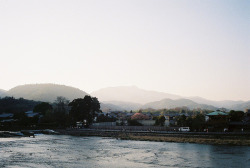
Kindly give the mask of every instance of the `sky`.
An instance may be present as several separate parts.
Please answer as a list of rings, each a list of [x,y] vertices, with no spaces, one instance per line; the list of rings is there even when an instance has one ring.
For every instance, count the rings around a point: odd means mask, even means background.
[[[213,100],[250,100],[250,1],[246,0],[177,0],[62,0],[0,0],[0,89],[8,90],[18,85],[40,83],[52,83],[73,86],[89,93],[102,88],[114,86],[129,86],[134,85],[142,89],[153,90],[185,96],[198,96]]]

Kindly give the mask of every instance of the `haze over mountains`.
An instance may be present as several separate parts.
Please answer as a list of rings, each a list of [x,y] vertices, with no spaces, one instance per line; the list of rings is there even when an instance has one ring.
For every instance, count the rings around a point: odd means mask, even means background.
[[[235,105],[240,104],[245,102],[243,101],[234,101],[230,100],[216,101],[208,100],[204,98],[200,97],[187,97],[187,99],[191,100],[197,103],[203,104],[207,104],[212,105],[217,107],[221,107],[230,108],[234,106]]]
[[[92,96],[99,97],[97,98],[101,101],[113,101],[128,102],[144,104],[147,103],[154,101],[160,100],[166,98],[173,99],[177,99],[182,97],[180,96],[161,92],[144,90],[139,88],[135,86],[122,86],[118,87],[110,87],[102,89],[99,90],[91,93]]]
[[[104,101],[102,106],[103,110],[113,109],[116,110],[137,110],[141,108],[142,106],[142,104],[130,102],[114,101]]]
[[[250,107],[250,101],[245,102],[243,101],[234,101],[230,100],[220,101],[214,101],[199,97],[184,97],[177,95],[160,92],[154,91],[150,91],[144,90],[134,86],[123,86],[119,87],[112,87],[101,89],[97,91],[91,93],[91,95],[97,97],[101,101],[107,102],[110,104],[114,104],[121,107],[122,103],[124,108],[127,104],[132,110],[134,106],[129,106],[128,102],[132,103],[141,104],[141,108],[153,108],[157,109],[168,108],[172,108],[185,106],[191,108],[189,109],[200,108],[205,109],[209,109],[213,110],[219,108],[224,108],[238,110],[243,110]],[[118,100],[119,104],[116,104]]]
[[[212,110],[216,110],[217,108],[213,106],[204,104],[199,104],[191,100],[187,99],[179,99],[175,100],[169,99],[164,99],[162,100],[153,102],[145,104],[141,108],[145,109],[148,108],[159,109],[170,108],[168,109],[179,107],[188,107],[190,109],[196,109],[196,108]]]
[[[250,101],[245,102],[243,101],[233,101],[229,100],[223,101],[215,101],[209,100],[199,97],[182,97],[177,95],[154,91],[144,90],[134,86],[122,86],[120,87],[112,87],[101,89],[97,91],[91,93],[90,95],[98,98],[101,103],[101,108],[103,111],[116,110],[135,110],[149,108],[157,109],[183,107],[187,107],[190,109],[194,109],[198,108],[205,109],[214,110],[218,108],[224,108],[236,110],[245,110],[246,108],[250,108]],[[89,94],[77,88],[72,87],[63,85],[49,84],[31,84],[27,85],[21,85],[13,88],[8,91],[0,90],[0,97],[8,96],[12,96],[16,98],[20,98],[20,97],[31,100],[50,102],[54,102],[58,96],[62,96],[70,100],[70,101],[76,98],[83,98],[84,96]]]

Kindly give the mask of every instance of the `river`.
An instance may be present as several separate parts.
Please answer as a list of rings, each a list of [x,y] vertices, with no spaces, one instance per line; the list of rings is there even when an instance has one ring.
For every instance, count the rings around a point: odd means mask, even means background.
[[[238,167],[243,168],[250,167],[250,147],[238,146],[224,146],[208,145],[185,143],[155,142],[143,141],[121,140],[98,137],[81,137],[61,135],[45,135],[41,134],[36,136],[36,138],[27,137],[21,138],[0,138],[0,167],[13,168],[41,168],[60,167],[65,168],[69,167],[79,168],[83,167],[90,168],[97,168],[102,167],[109,168],[113,167],[126,168],[139,167],[137,168],[158,167],[189,167],[193,168],[197,167],[206,168],[217,168],[230,167],[234,168]]]

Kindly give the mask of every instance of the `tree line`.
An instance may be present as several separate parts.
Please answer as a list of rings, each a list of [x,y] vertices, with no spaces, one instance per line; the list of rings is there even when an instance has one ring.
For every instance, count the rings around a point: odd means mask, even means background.
[[[18,113],[28,111],[33,109],[37,104],[42,103],[38,101],[28,100],[22,98],[16,99],[13,97],[3,97],[5,98],[0,98],[0,114],[3,113]]]
[[[245,114],[243,111],[236,111],[232,110],[227,114],[229,115],[222,120],[212,120],[207,122],[205,119],[205,115],[201,113],[196,115],[190,116],[181,115],[176,117],[176,125],[180,127],[190,127],[191,131],[202,131],[210,125],[211,125],[214,127],[227,128],[230,122],[241,122],[244,120]]]
[[[22,128],[23,127],[34,127],[34,126],[42,128],[63,128],[76,125],[76,121],[85,121],[85,124],[88,125],[92,123],[94,119],[97,115],[97,113],[101,112],[100,108],[100,104],[97,98],[86,95],[84,98],[75,99],[71,102],[64,97],[59,97],[51,104],[47,102],[39,102],[27,100],[20,98],[21,99],[16,99],[12,97],[7,97],[0,100],[0,109],[2,109],[1,113],[6,112],[14,114],[13,118],[13,122],[3,123],[9,126],[18,127]],[[30,111],[28,110],[33,110],[33,113],[38,114],[30,118],[25,112]]]

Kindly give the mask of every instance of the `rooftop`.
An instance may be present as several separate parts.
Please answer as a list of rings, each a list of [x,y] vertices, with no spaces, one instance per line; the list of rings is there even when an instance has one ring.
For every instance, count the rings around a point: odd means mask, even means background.
[[[227,115],[229,114],[219,111],[215,111],[206,115],[209,116],[216,116],[223,115]]]
[[[2,113],[4,114],[0,114],[0,118],[9,118],[13,117],[14,114],[10,113]]]

